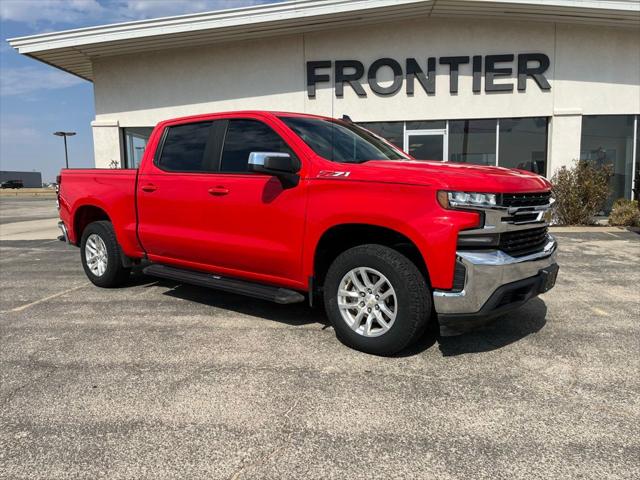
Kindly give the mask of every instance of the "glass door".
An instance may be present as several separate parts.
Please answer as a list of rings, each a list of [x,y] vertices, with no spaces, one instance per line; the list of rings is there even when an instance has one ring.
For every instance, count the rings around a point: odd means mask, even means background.
[[[443,129],[409,130],[405,130],[404,141],[404,150],[417,160],[433,160],[442,161],[447,159],[448,153],[447,128]]]

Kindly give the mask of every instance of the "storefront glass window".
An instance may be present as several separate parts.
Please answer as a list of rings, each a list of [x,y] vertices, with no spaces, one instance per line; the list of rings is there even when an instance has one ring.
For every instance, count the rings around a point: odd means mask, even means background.
[[[124,142],[124,157],[123,168],[138,168],[142,159],[143,153],[150,136],[153,129],[152,127],[127,127],[122,129]]]
[[[404,122],[363,122],[358,124],[385,139],[399,148],[403,150],[403,144]]]
[[[445,160],[491,166],[498,165],[504,167],[528,170],[543,176],[547,174],[548,117],[531,117],[525,118],[455,120],[441,120],[394,122],[368,122],[361,125],[402,148],[406,147],[406,151],[416,159]]]
[[[442,161],[444,158],[444,134],[438,134],[432,135],[430,134],[412,134],[408,136],[408,145],[407,152],[416,159],[421,160],[429,160]]]
[[[547,129],[547,117],[538,117],[536,118],[499,119],[499,155],[498,161],[500,167],[515,168],[531,171],[540,175],[546,175]]]
[[[448,153],[450,161],[458,162],[471,163],[481,165],[495,165],[496,161],[496,119],[485,119],[481,120],[450,120],[448,133],[449,139],[449,146]]]
[[[607,204],[606,211],[610,210],[613,201],[619,198],[631,198],[633,162],[634,124],[634,115],[595,115],[595,116],[582,116],[582,129],[580,155],[580,159],[592,161],[597,165],[611,165],[613,174],[610,180],[611,195]]]

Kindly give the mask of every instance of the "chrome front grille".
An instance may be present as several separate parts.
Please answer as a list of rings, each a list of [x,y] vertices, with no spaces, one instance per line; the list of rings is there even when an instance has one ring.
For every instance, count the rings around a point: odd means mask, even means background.
[[[537,222],[541,221],[542,214],[536,211],[532,212],[523,211],[516,214],[501,217],[502,222],[513,224],[524,224]]]
[[[542,251],[548,240],[548,229],[545,225],[544,227],[506,232],[500,234],[499,249],[514,257],[519,257]]]
[[[499,198],[499,204],[502,208],[503,214],[501,221],[508,224],[520,225],[537,223],[541,225],[545,221],[544,216],[545,212],[549,209],[553,200],[551,198],[551,191],[547,192],[520,193],[506,194],[502,194]]]
[[[550,204],[551,192],[536,192],[532,193],[501,194],[500,205],[504,207],[511,208],[531,207],[547,205]]]
[[[500,194],[497,206],[489,208],[478,208],[474,209],[481,213],[484,221],[482,227],[460,232],[458,242],[458,250],[499,250],[513,257],[521,257],[543,251],[549,240],[547,219],[546,215],[551,207],[553,200],[550,192]],[[483,237],[486,242],[480,242]],[[473,240],[474,235],[478,241]]]

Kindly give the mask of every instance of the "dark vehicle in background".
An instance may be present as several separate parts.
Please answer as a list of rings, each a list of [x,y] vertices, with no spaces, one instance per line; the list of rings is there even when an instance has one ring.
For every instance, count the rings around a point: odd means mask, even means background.
[[[0,184],[0,188],[5,189],[19,189],[24,187],[23,181],[21,180],[8,180],[6,181],[5,181]]]

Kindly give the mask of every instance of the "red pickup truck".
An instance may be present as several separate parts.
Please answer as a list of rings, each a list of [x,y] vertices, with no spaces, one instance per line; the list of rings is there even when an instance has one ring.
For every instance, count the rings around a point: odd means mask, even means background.
[[[82,264],[89,279],[97,286],[112,287],[125,283],[132,267],[144,261],[146,274],[284,303],[322,301],[338,338],[348,346],[381,356],[397,353],[419,337],[430,321],[438,322],[441,335],[455,335],[513,309],[554,285],[557,273],[555,240],[547,232],[547,216],[552,202],[549,181],[529,172],[502,168],[416,160],[378,136],[348,121],[302,114],[250,111],[203,115],[163,121],[154,128],[139,169],[64,169],[60,174],[58,196],[62,233],[69,243],[80,246]]]

